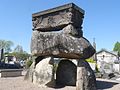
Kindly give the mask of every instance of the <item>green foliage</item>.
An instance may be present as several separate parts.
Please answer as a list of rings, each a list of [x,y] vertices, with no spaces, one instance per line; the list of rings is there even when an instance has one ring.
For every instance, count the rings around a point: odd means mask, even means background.
[[[85,60],[89,63],[95,63],[95,70],[97,74],[99,72],[97,63],[96,62],[96,61],[91,58]]]
[[[22,46],[18,45],[17,45],[14,50],[14,52],[20,52],[20,53],[24,52]]]
[[[99,72],[98,65],[97,63],[95,66],[96,73],[98,73]]]
[[[55,72],[57,71],[58,65],[56,62],[53,67]]]
[[[16,60],[27,60],[29,57],[31,55],[24,51],[23,50],[22,46],[18,45],[17,45],[13,52],[8,54],[8,55],[13,56],[14,56],[18,59]]]
[[[14,52],[10,54],[14,56],[19,60],[27,60],[27,57],[28,59],[30,55],[26,52]]]
[[[33,62],[32,60],[28,60],[26,63],[26,67],[29,68]]]
[[[13,42],[12,41],[0,40],[0,50],[3,49],[4,51],[4,55],[15,56],[19,62],[19,60],[27,60],[29,58],[30,54],[29,54],[23,50],[22,46],[18,45],[16,46],[12,53],[9,53],[12,51],[11,48],[13,46]]]
[[[120,55],[120,42],[116,42],[114,46],[113,51],[118,51],[119,57]]]
[[[95,60],[94,60],[91,58],[87,59],[86,60],[86,61],[92,63],[96,63]]]
[[[11,50],[11,48],[14,44],[12,41],[0,40],[0,49],[4,49],[5,54],[6,53],[9,53]]]

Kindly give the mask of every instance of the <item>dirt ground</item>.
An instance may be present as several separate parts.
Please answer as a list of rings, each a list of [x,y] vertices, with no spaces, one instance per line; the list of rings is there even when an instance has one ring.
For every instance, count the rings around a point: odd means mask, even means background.
[[[54,88],[40,87],[39,86],[32,83],[24,80],[24,76],[20,76],[18,77],[14,77],[0,78],[0,90],[76,90],[76,88],[74,87],[67,86],[60,88]],[[111,80],[97,79],[97,86],[98,90],[120,90],[120,86],[119,82],[113,81]]]
[[[57,89],[54,88],[40,87],[30,82],[24,80],[23,76],[19,76],[21,77],[14,77],[4,78],[0,78],[0,90],[57,90],[55,89],[60,90],[75,90],[75,87],[70,87],[56,88]]]

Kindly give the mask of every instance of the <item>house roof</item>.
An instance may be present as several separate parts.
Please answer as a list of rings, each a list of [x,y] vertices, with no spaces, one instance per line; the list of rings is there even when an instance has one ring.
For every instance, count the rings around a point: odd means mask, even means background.
[[[95,54],[98,54],[102,52],[106,52],[115,56],[118,56],[118,52],[116,51],[108,51],[104,49],[103,49],[99,51]]]

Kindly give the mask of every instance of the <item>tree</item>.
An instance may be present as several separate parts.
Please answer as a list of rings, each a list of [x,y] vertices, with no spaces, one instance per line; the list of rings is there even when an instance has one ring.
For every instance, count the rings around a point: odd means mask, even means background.
[[[14,50],[13,53],[10,53],[17,58],[19,60],[25,60],[30,56],[27,52],[23,50],[22,46],[18,45],[17,45]]]
[[[118,51],[119,57],[120,55],[120,42],[116,42],[114,46],[113,51]]]
[[[19,45],[18,44],[14,50],[14,52],[19,52],[20,53],[21,52],[22,54],[23,50],[22,46]]]
[[[0,49],[4,49],[5,54],[6,53],[9,53],[11,50],[11,48],[14,44],[12,41],[0,40]]]

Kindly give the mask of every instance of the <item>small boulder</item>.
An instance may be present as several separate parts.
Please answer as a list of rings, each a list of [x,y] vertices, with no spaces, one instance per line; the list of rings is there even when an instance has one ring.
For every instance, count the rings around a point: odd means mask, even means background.
[[[50,60],[53,58],[49,57],[47,58],[43,58],[45,59],[40,60],[40,62],[36,64],[35,69],[33,75],[33,83],[37,83],[36,84],[44,86],[45,85],[49,83],[50,82],[51,82],[53,75],[52,76],[53,65],[49,64]]]

